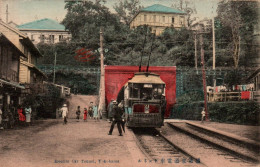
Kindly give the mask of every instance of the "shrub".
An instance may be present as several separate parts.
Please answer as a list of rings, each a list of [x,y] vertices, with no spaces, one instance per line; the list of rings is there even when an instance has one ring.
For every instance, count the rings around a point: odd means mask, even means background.
[[[208,103],[209,118],[212,121],[230,123],[242,124],[253,125],[260,125],[259,119],[260,113],[260,107],[258,103],[253,101],[248,101],[244,102],[235,102],[213,103]],[[201,116],[201,112],[203,107],[203,102],[195,102],[197,103],[176,104],[173,109],[171,114],[171,118],[183,119],[192,120],[200,120]]]

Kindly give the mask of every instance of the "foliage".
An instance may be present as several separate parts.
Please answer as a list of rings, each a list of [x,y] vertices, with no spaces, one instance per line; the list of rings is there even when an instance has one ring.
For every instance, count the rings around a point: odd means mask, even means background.
[[[258,103],[253,101],[246,101],[244,102],[238,102],[234,103],[230,102],[222,103],[208,103],[208,105],[209,117],[211,121],[220,122],[230,123],[241,124],[256,125],[260,125],[259,119],[260,115],[260,107]],[[175,105],[171,114],[171,118],[185,119],[192,120],[200,120],[201,118],[201,113],[203,106],[203,102],[194,102],[196,103],[191,103],[181,104]]]
[[[227,103],[219,103],[221,104],[215,103],[209,106],[209,111],[210,117],[212,121],[226,122],[228,123],[247,124],[256,125],[260,123],[258,119],[260,115],[260,108],[258,103],[253,101],[247,101],[249,102],[237,103]]]
[[[62,22],[65,26],[71,33],[72,34],[73,42],[79,43],[83,46],[87,46],[89,48],[96,49],[98,48],[99,40],[99,36],[100,26],[104,27],[105,31],[109,28],[111,29],[111,28],[115,31],[120,31],[119,20],[115,15],[110,12],[108,8],[103,5],[98,0],[95,4],[91,1],[82,1],[80,2],[67,2],[65,8],[67,9],[67,13],[64,20]]]
[[[224,78],[224,80],[228,87],[231,88],[233,84],[234,85],[238,85],[241,84],[242,78],[241,72],[239,70],[235,69],[236,70],[231,71],[228,73],[227,74]]]
[[[197,12],[195,7],[194,2],[190,1],[178,0],[180,1],[173,1],[172,7],[173,6],[175,8],[180,10],[186,12],[187,16],[188,24],[189,28],[195,20],[195,18],[192,18],[192,14],[196,14]]]
[[[234,68],[238,68],[241,58],[244,57],[242,64],[245,65],[247,64],[245,57],[250,57],[251,51],[253,44],[252,38],[253,32],[253,28],[257,23],[258,18],[258,14],[257,14],[259,2],[255,1],[239,1],[223,0],[219,3],[217,11],[218,13],[217,19],[218,22],[216,28],[216,41],[224,44],[227,55],[232,55]]]
[[[140,0],[120,0],[118,4],[116,3],[114,6],[115,11],[116,11],[118,16],[120,19],[120,20],[124,21],[124,23],[128,25],[133,17],[137,14],[140,9],[144,7],[140,6]]]
[[[56,109],[61,107],[65,100],[65,99],[60,96],[60,91],[58,88],[51,84],[44,85],[46,86],[46,90],[43,94],[39,95],[33,92],[32,93],[31,95],[25,97],[23,106],[27,106],[28,105],[32,107],[33,113],[35,119],[44,118],[55,118],[56,114]]]
[[[99,85],[98,81],[99,75],[91,74],[85,75],[69,72],[71,73],[57,72],[56,75],[55,83],[61,85],[71,88],[71,92],[77,94],[77,93],[86,94],[95,94],[97,93],[98,85]],[[53,77],[51,73],[48,77],[49,77],[51,83],[51,80]]]

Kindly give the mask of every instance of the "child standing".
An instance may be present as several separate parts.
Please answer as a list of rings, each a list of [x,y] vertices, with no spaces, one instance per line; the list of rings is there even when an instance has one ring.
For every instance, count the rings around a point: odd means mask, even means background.
[[[84,108],[84,121],[87,121],[87,116],[88,112],[86,108]]]
[[[202,117],[201,120],[202,124],[205,118],[205,109],[204,107],[201,113]]]

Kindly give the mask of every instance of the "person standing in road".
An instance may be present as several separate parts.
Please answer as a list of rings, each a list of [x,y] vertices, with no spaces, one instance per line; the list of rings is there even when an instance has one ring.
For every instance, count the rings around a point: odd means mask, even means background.
[[[94,118],[93,117],[93,102],[90,102],[89,110],[88,111],[90,119]]]
[[[114,115],[113,117],[113,121],[110,128],[108,135],[112,135],[113,129],[114,129],[114,125],[117,124],[118,129],[119,133],[119,136],[123,136],[122,133],[121,125],[122,117],[123,114],[121,109],[117,106],[117,102],[115,101],[113,101],[113,111]]]
[[[31,116],[32,110],[30,106],[27,106],[25,109],[26,123],[28,126],[31,122]]]
[[[23,125],[25,120],[25,117],[23,113],[23,107],[22,109],[21,105],[19,105],[17,110],[19,117],[19,121],[21,125]]]
[[[205,109],[204,107],[201,113],[202,116],[201,121],[203,124],[205,117]]]
[[[98,108],[97,105],[94,105],[93,108],[93,117],[95,120],[95,121],[99,120]]]
[[[164,125],[164,118],[166,110],[167,105],[167,101],[164,95],[162,95],[161,98],[161,111],[162,125]]]
[[[2,113],[3,115],[1,108],[0,109],[0,129],[3,129],[2,124]]]
[[[125,132],[125,117],[124,106],[124,102],[122,99],[121,101],[118,105],[118,106],[121,111],[120,111],[122,115],[121,118],[121,123],[120,121],[121,125],[121,126],[124,132]]]
[[[112,98],[108,106],[108,115],[109,123],[113,122],[112,121],[113,115],[112,111],[113,109],[113,101],[114,101]]]
[[[81,110],[80,112],[80,107],[79,105],[76,111],[76,115],[78,116],[76,116],[77,122],[79,121]]]
[[[84,121],[87,121],[87,115],[88,113],[87,108],[84,108],[84,119],[83,117]]]
[[[66,104],[65,103],[61,109],[62,117],[64,121],[63,124],[67,124],[67,121],[68,109]]]

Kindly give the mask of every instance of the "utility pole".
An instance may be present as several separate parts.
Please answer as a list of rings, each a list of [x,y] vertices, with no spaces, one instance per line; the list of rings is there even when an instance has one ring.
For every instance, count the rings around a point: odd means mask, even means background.
[[[203,85],[204,97],[204,101],[205,115],[206,121],[208,121],[208,117],[209,113],[208,115],[207,102],[207,97],[206,82],[206,78],[204,58],[204,54],[203,41],[203,33],[200,34],[200,40],[201,52],[201,56],[202,72]]]
[[[1,11],[2,1],[0,0],[0,22],[2,20],[1,15]]]
[[[104,67],[104,63],[103,46],[103,27],[101,27],[100,30],[100,74],[101,72],[100,77],[100,82],[99,99],[99,104],[98,108],[99,114],[105,115],[106,114],[105,111],[105,88]]]
[[[6,22],[8,25],[8,13],[9,15],[8,10],[8,3],[6,6]]]
[[[213,16],[212,17],[212,37],[213,45],[212,43],[213,51],[213,65],[214,77],[213,75],[214,79],[213,77],[213,82],[214,92],[216,89],[215,90],[216,86],[216,78],[215,63],[215,27],[214,20],[214,16]],[[212,15],[213,15],[213,7],[212,5]]]
[[[57,52],[55,50],[55,55],[54,64],[54,68],[53,72],[54,70],[53,79],[53,84],[55,84],[55,79],[56,73],[55,68],[56,70],[56,60]]]
[[[197,60],[197,32],[195,32],[195,42],[194,40],[195,46],[195,67],[196,71],[198,71]]]

